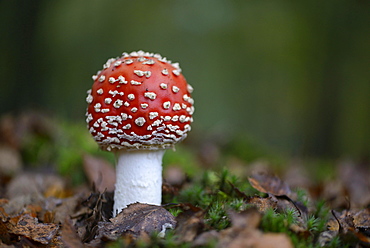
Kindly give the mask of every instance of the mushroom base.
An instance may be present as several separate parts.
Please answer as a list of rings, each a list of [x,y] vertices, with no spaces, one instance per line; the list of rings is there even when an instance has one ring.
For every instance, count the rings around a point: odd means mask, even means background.
[[[162,196],[162,160],[165,150],[148,150],[130,151],[122,150],[116,152],[117,161],[116,172],[116,180],[114,198],[114,210],[113,215],[115,216],[130,204],[138,202],[155,205],[160,205]]]

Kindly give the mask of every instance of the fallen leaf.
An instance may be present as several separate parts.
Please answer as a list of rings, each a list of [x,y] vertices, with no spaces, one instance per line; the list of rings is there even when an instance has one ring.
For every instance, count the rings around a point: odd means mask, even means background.
[[[204,218],[204,214],[203,212],[199,212],[182,221],[181,222],[176,230],[176,234],[178,235],[178,239],[176,239],[180,242],[190,242],[194,240],[204,226],[204,221],[203,216]]]
[[[257,208],[259,212],[263,213],[267,211],[269,209],[275,209],[277,206],[278,202],[277,198],[270,196],[263,198],[265,197],[256,196],[252,196],[254,197],[249,197],[247,200],[247,202]]]
[[[179,189],[179,188],[174,186],[170,184],[165,181],[163,181],[162,184],[162,196],[164,199],[168,199],[167,198],[171,199],[176,195],[178,195]]]
[[[26,206],[31,205],[42,205],[43,203],[44,198],[42,196],[38,195],[23,195],[13,198],[6,203],[2,205],[2,207],[6,213],[10,216],[17,216],[23,211]]]
[[[6,225],[3,221],[0,221],[0,243],[1,245],[1,240],[2,241],[8,244],[10,243],[10,239],[11,239],[10,235],[8,231],[8,229]],[[0,246],[0,248],[1,247],[3,246]]]
[[[64,224],[61,231],[61,238],[63,243],[66,248],[83,248],[84,246],[80,238],[77,233],[76,229],[73,224],[70,218],[66,218],[64,222]]]
[[[177,227],[175,230],[176,235],[178,236],[177,241],[180,242],[192,242],[204,227],[204,219],[205,211],[202,209],[191,204],[180,204],[176,205],[183,210],[176,218],[177,223]]]
[[[352,212],[354,228],[355,228],[353,231],[358,240],[362,243],[368,245],[366,246],[370,246],[370,208],[367,208],[362,210],[356,211],[350,211]]]
[[[370,205],[370,174],[369,165],[365,163],[363,164],[355,163],[352,161],[344,161],[339,164],[338,169],[339,179],[342,183],[342,185],[346,192],[351,205],[351,209],[356,208],[360,209],[366,206]]]
[[[229,211],[228,213],[233,229],[239,230],[252,229],[256,229],[258,226],[261,220],[261,215],[258,210],[254,208],[250,208],[248,209],[237,213],[233,211]]]
[[[1,205],[0,203],[0,220],[4,222],[7,221],[8,217],[8,215],[5,210]]]
[[[370,245],[370,238],[369,225],[370,227],[369,209],[366,209],[358,211],[353,211],[345,210],[341,212],[332,211],[333,217],[328,221],[327,225],[329,231],[336,235],[331,235],[334,237],[338,234],[341,238],[341,239],[353,244],[356,243],[361,242],[367,245]]]
[[[64,191],[66,184],[65,180],[61,177],[57,175],[53,174],[31,173],[22,173],[13,178],[7,186],[6,195],[11,199],[21,196],[27,196],[31,195],[36,196],[43,198],[49,189],[56,188],[60,191]],[[55,195],[47,195],[50,196],[57,196]],[[50,190],[49,194],[52,192]]]
[[[8,245],[2,242],[2,240],[0,237],[0,247],[3,248],[15,248],[15,246],[13,245]]]
[[[370,208],[366,208],[366,209],[361,210],[353,214],[353,221],[356,228],[370,229]]]
[[[176,221],[173,215],[170,214],[167,210],[160,206],[139,203],[135,203],[130,205],[115,217],[110,219],[110,222],[99,222],[98,237],[103,238],[110,240],[116,240],[120,236],[125,233],[129,233],[137,238],[143,235],[149,235],[153,233],[153,232],[157,232],[159,236],[164,236],[166,229],[173,229],[176,225]]]
[[[251,208],[246,210],[239,213],[231,212],[229,214],[231,221],[232,225],[231,227],[221,231],[219,237],[219,241],[216,247],[223,248],[293,248],[293,244],[287,235],[283,233],[275,234],[277,233],[262,233],[258,228],[261,218],[261,214],[255,209]]]
[[[259,172],[260,173],[256,172],[251,175],[248,179],[252,187],[261,192],[266,193],[272,194],[276,196],[284,196],[282,195],[290,196],[292,192],[288,185],[286,183],[276,176],[265,173]]]
[[[49,223],[47,224],[38,222],[37,218],[32,217],[26,213],[20,217],[16,225],[10,223],[10,222],[6,223],[9,233],[24,236],[30,239],[41,243],[42,244],[49,244],[57,233],[59,228],[59,226],[55,224]]]
[[[340,232],[345,233],[347,233],[349,230],[354,228],[353,217],[349,210],[345,210],[343,211],[339,213],[339,212],[332,210],[333,219],[332,217],[328,222],[328,229],[331,230]]]
[[[217,231],[213,230],[209,231],[207,231],[200,234],[196,237],[192,243],[192,247],[209,247],[209,246],[213,247],[213,244],[216,244],[219,238],[219,234]]]
[[[332,180],[325,182],[322,186],[318,195],[318,197],[325,199],[325,200],[332,209],[341,209],[348,208],[349,206],[348,197],[348,193],[345,188],[342,181],[338,180]]]
[[[232,192],[235,194],[236,194],[237,197],[242,198],[246,200],[246,199],[251,198],[243,192],[232,183],[229,180],[228,182],[231,187]]]
[[[43,215],[41,216],[44,223],[54,223],[55,219],[55,215],[54,212],[49,211],[45,211]]]
[[[288,184],[283,181],[279,178],[273,175],[263,172],[254,172],[248,179],[252,187],[259,191],[263,193],[268,193],[269,197],[273,196],[277,198],[277,207],[278,211],[283,211],[289,208],[293,207],[299,212],[299,216],[306,215],[308,214],[308,210],[301,202],[296,202],[290,198],[294,196]]]
[[[251,247],[256,248],[293,248],[293,245],[290,239],[287,234],[283,233],[265,233],[255,240],[255,244]]]
[[[328,246],[333,239],[338,236],[338,232],[337,231],[327,230],[328,231],[321,232],[319,235],[318,240],[318,244],[321,246],[319,247],[324,247]]]
[[[53,215],[52,218],[53,222],[57,224],[61,223],[64,224],[64,220],[68,217],[72,215],[77,207],[81,200],[81,196],[79,195],[74,195],[74,196],[67,198],[62,199],[59,204],[56,205],[52,210]]]
[[[109,205],[110,207],[113,201],[109,201],[109,204],[104,204],[107,200],[106,201],[107,194],[106,192],[102,193],[97,193],[93,192],[84,202],[83,200],[81,208],[78,212],[72,217],[78,219],[76,227],[79,234],[82,238],[82,242],[90,242],[96,237],[98,229],[98,222],[108,220],[104,216],[105,212],[104,209],[104,205]],[[112,212],[112,206],[109,211]]]
[[[22,211],[22,214],[27,214],[34,218],[36,218],[41,211],[42,211],[42,207],[41,206],[37,204],[38,205],[34,204],[29,204],[31,205],[27,205],[24,209],[24,211]]]

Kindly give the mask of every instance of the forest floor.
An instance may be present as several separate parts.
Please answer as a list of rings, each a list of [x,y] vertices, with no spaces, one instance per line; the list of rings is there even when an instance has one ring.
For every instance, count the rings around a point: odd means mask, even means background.
[[[261,247],[265,248],[316,247],[370,247],[370,160],[340,159],[336,160],[289,158],[274,153],[243,136],[229,139],[218,135],[210,135],[201,142],[191,138],[176,147],[176,151],[167,151],[164,160],[163,206],[132,204],[113,219],[112,211],[115,176],[113,155],[99,150],[83,124],[60,121],[38,112],[29,112],[20,114],[0,116],[0,247],[216,247]]]

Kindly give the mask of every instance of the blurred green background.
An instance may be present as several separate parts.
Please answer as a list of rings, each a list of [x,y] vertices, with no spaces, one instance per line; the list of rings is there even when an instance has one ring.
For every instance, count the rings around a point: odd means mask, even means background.
[[[92,76],[108,58],[118,56],[123,52],[141,50],[159,53],[175,62],[179,62],[188,81],[195,89],[193,94],[196,106],[193,129],[195,134],[209,137],[225,131],[224,137],[244,136],[282,153],[299,156],[337,157],[342,156],[368,156],[370,152],[370,29],[370,0],[289,1],[277,0],[242,0],[238,1],[204,0],[171,1],[167,0],[114,1],[80,0],[57,1],[41,0],[26,1],[16,0],[1,0],[0,5],[0,114],[37,108],[46,111],[59,118],[65,118],[85,126],[86,91],[92,84]]]

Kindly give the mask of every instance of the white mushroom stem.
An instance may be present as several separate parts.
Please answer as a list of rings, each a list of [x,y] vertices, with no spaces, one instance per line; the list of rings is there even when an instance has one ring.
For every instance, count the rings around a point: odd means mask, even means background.
[[[138,202],[156,205],[160,205],[162,196],[162,160],[165,150],[147,150],[129,151],[121,150],[116,153],[117,160],[116,171],[116,180],[114,198],[114,210],[113,215],[115,216],[130,204]]]

